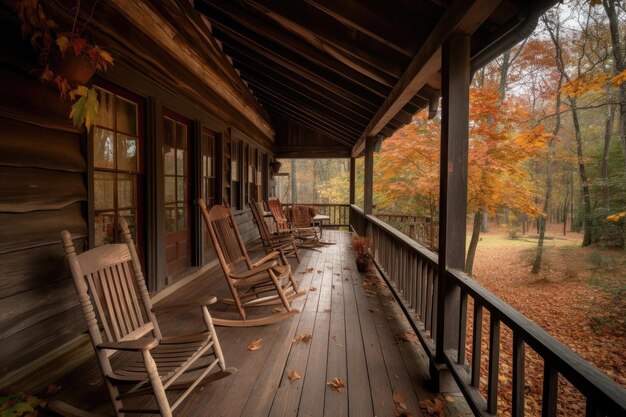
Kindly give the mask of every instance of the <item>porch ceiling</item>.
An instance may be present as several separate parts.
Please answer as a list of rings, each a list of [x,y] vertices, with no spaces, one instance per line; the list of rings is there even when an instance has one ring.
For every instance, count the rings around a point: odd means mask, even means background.
[[[452,32],[472,33],[471,55],[473,69],[478,68],[531,32],[540,13],[553,4],[556,0],[432,0],[410,1],[406,0],[368,1],[305,0],[299,3],[288,0],[197,0],[194,7],[210,19],[214,36],[222,43],[223,49],[275,124],[285,128],[276,128],[276,145],[279,156],[287,155],[296,148],[303,150],[305,143],[318,150],[330,145],[334,156],[359,155],[362,151],[365,137],[380,134],[386,137],[410,121],[414,113],[430,105],[431,115],[435,112],[441,86],[440,46]],[[294,129],[298,130],[300,139],[293,141]]]

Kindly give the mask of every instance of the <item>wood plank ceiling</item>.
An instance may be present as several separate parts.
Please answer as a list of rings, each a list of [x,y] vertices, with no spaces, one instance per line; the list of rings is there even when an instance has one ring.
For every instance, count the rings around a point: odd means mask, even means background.
[[[415,113],[430,105],[430,114],[434,116],[441,86],[440,67],[440,47],[444,39],[456,29],[472,32],[472,58],[478,62],[488,51],[491,55],[511,45],[505,41],[523,26],[531,30],[539,14],[555,1],[487,0],[385,0],[302,0],[196,0],[195,7],[210,20],[214,37],[221,42],[224,53],[232,59],[233,64],[274,123],[287,122],[323,138],[319,145],[333,144],[353,155],[360,153],[365,136],[380,134],[386,137],[410,121]],[[281,136],[277,128],[276,146],[280,150],[289,144],[290,138]],[[346,156],[340,152],[335,156]]]

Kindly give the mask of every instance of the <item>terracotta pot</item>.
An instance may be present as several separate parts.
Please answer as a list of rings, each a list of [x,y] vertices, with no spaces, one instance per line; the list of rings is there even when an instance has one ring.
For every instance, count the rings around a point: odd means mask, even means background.
[[[370,263],[370,259],[367,257],[357,257],[355,261],[356,262],[357,270],[360,272],[367,272],[369,269]]]
[[[77,56],[71,51],[67,51],[65,58],[59,57],[56,61],[56,67],[59,74],[65,78],[71,83],[82,85],[88,82],[92,78],[96,71],[96,68],[90,58],[84,54]]]
[[[271,163],[271,168],[273,173],[275,174],[279,173],[281,166],[282,168],[282,163],[275,161]]]

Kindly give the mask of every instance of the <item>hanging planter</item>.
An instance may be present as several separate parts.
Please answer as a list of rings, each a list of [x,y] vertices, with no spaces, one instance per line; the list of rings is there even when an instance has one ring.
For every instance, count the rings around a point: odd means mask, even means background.
[[[61,99],[69,99],[72,103],[70,117],[77,128],[85,125],[88,131],[97,117],[98,104],[96,90],[85,85],[92,78],[96,71],[106,71],[113,63],[113,59],[110,54],[80,35],[85,26],[79,29],[77,24],[80,11],[80,0],[76,6],[76,12],[71,30],[63,31],[54,20],[47,17],[45,12],[38,0],[22,0],[17,3],[17,10],[22,26],[22,32],[25,37],[29,37],[34,48],[39,54],[39,60],[37,68],[41,82],[55,84],[60,93]]]
[[[273,174],[278,174],[282,166],[282,163],[277,161],[273,161],[270,165]]]

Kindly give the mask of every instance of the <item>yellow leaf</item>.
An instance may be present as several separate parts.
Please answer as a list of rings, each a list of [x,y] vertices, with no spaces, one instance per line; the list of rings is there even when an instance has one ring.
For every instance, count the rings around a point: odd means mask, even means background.
[[[247,350],[251,351],[255,351],[261,348],[261,340],[263,339],[258,339],[254,341],[247,346]]]
[[[281,313],[283,310],[280,308],[276,307],[272,309],[272,313]]]
[[[332,381],[327,382],[327,385],[330,385],[331,389],[335,390],[336,391],[341,392],[342,390],[345,386],[343,382],[339,377],[336,377],[331,380]]]
[[[294,370],[290,370],[288,374],[291,384],[292,383],[296,380],[301,378],[301,376]]]
[[[62,55],[65,56],[65,52],[70,45],[70,43],[69,39],[65,36],[61,36],[63,35],[57,37],[56,43],[60,50]]]

